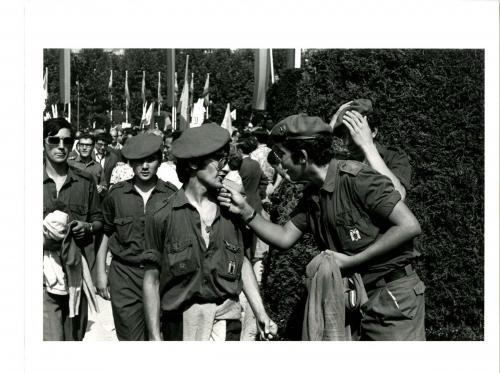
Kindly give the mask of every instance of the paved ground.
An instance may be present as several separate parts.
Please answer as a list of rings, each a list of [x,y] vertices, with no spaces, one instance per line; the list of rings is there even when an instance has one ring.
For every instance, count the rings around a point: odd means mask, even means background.
[[[89,311],[89,317],[87,330],[83,341],[117,341],[116,333],[115,331],[110,301],[105,300],[99,296],[97,296],[98,303],[100,310],[100,312],[96,314]]]

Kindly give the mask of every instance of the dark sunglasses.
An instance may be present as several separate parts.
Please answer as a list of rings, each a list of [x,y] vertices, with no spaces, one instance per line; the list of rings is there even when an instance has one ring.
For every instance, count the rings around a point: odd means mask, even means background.
[[[218,161],[217,167],[218,171],[221,171],[227,164],[229,159],[230,158],[226,155]]]
[[[45,141],[46,141],[47,144],[53,146],[59,146],[62,140],[63,145],[66,146],[72,146],[74,142],[74,139],[70,137],[64,137],[52,136],[48,136]]]

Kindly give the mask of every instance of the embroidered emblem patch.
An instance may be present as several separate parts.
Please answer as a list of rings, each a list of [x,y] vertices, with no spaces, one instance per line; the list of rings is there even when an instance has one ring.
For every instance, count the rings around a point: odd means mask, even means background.
[[[229,261],[228,265],[228,269],[227,270],[228,274],[233,275],[235,274],[236,270],[236,263],[233,261]]]
[[[349,230],[351,241],[357,241],[361,239],[360,233],[358,229],[356,228]]]

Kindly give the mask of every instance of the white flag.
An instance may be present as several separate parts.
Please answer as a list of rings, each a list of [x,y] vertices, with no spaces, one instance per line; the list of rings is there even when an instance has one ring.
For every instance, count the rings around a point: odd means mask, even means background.
[[[228,102],[224,118],[222,122],[221,127],[227,129],[231,135],[232,131],[232,123],[231,116],[230,105]]]
[[[193,107],[193,112],[191,120],[190,127],[198,127],[202,125],[204,121],[205,117],[205,112],[206,110],[204,106],[204,100],[203,98],[199,98]]]

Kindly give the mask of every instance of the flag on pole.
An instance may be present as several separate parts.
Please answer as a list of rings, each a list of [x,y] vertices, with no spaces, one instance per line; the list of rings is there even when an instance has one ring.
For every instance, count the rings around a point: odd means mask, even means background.
[[[128,110],[130,102],[130,95],[128,85],[128,72],[126,69],[125,78],[125,99],[126,111],[126,115],[125,122],[128,122]]]
[[[183,88],[179,102],[178,111],[180,115],[180,119],[179,130],[183,131],[188,128],[189,122],[188,114],[189,112],[188,108],[189,104],[189,92],[188,71],[188,67],[189,55],[187,55],[186,58],[185,75]]]
[[[206,109],[204,107],[204,102],[203,98],[199,98],[193,107],[193,111],[191,119],[190,127],[198,127],[202,125],[204,121],[205,113]]]
[[[190,98],[190,106],[192,109],[193,105],[193,101],[194,85],[194,73],[191,73],[191,78],[189,90]]]
[[[141,87],[141,94],[143,105],[146,101],[146,97],[145,76],[145,71],[143,70],[142,84]]]
[[[67,110],[65,113],[68,120],[70,122],[71,114],[71,91],[70,61],[70,49],[61,49],[59,71],[60,69],[60,102],[64,104],[64,109],[66,109],[66,103],[67,105]]]
[[[47,101],[49,96],[48,91],[48,69],[46,66],[43,80],[43,84],[44,96],[45,104]]]
[[[113,71],[111,68],[110,73],[110,75],[108,89],[110,89],[111,91],[113,84]]]
[[[158,72],[158,115],[160,115],[160,109],[163,99],[161,93],[161,72]]]
[[[231,135],[233,130],[232,127],[232,123],[231,114],[230,105],[228,102],[227,107],[225,113],[224,118],[221,124],[221,127],[227,129]]]
[[[152,122],[153,115],[154,109],[154,104],[155,106],[154,100],[149,107],[146,113],[145,124],[151,126]]]
[[[204,99],[204,103],[207,107],[209,104],[209,73],[207,73],[207,77],[206,80],[202,94],[202,96]]]
[[[144,102],[142,106],[142,111],[141,122],[141,126],[142,128],[142,123],[146,120],[147,106],[147,102]]]
[[[128,72],[126,69],[125,80],[125,98],[126,108],[128,109],[130,102],[130,95],[128,85]]]
[[[268,49],[256,49],[254,56],[254,87],[252,104],[252,108],[258,110],[266,110],[266,95],[269,78],[270,70],[270,57]]]

